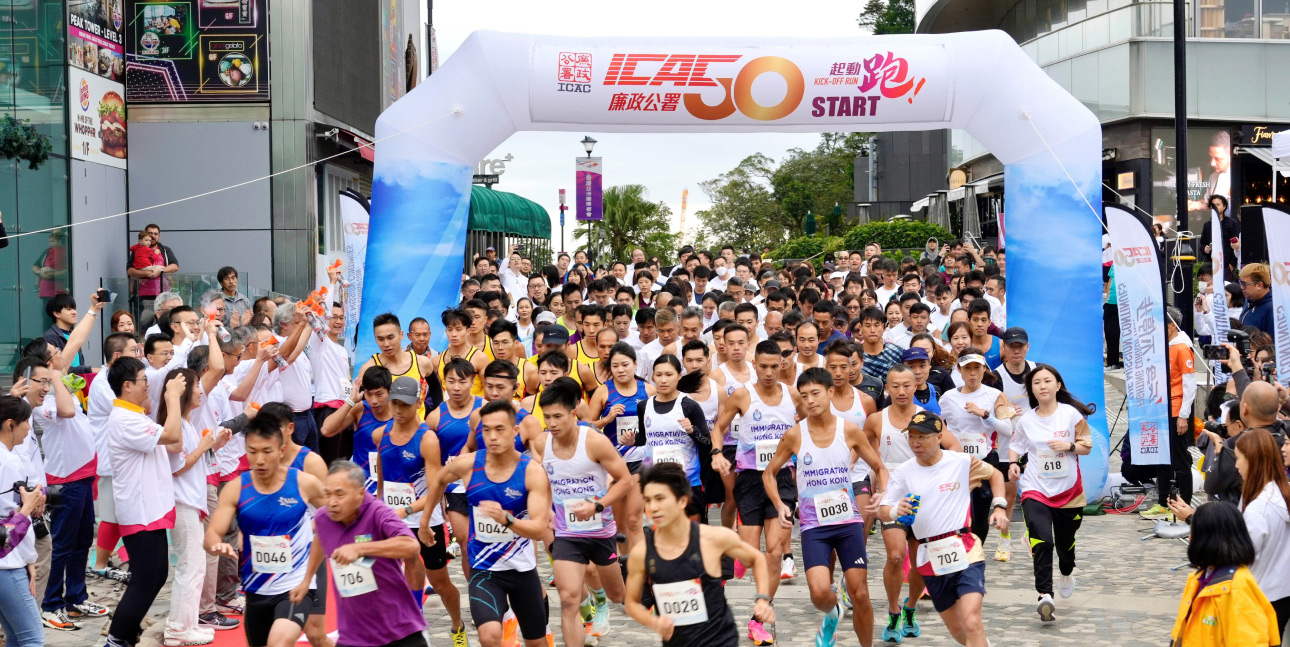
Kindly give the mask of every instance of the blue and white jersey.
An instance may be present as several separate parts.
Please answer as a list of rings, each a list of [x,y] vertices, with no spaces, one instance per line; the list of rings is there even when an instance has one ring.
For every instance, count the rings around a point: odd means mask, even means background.
[[[425,495],[427,490],[425,461],[421,453],[422,441],[429,428],[422,422],[408,442],[401,445],[394,444],[391,438],[393,427],[386,431],[382,437],[378,448],[381,476],[384,482],[383,501],[392,508],[400,508],[411,505]],[[436,501],[431,511],[430,526],[442,524],[441,508]],[[416,512],[403,519],[409,528],[418,528],[423,512]]]
[[[513,472],[503,482],[493,482],[488,477],[485,469],[486,451],[477,451],[467,493],[470,517],[470,529],[467,550],[472,569],[495,571],[528,571],[536,568],[535,551],[531,540],[516,534],[504,525],[478,512],[480,504],[486,501],[494,501],[518,519],[528,519],[527,502],[526,471],[531,458],[521,455]]]
[[[307,446],[301,446],[296,456],[293,460],[290,466],[293,469],[303,472],[305,468],[304,467],[306,457],[311,451]]]
[[[377,483],[375,478],[376,448],[372,440],[373,432],[379,429],[388,434],[393,425],[393,418],[383,421],[376,419],[368,403],[363,402],[364,412],[359,419],[354,436],[352,457],[355,462],[366,471],[369,477],[366,485],[369,492],[373,494],[377,493]]]
[[[237,524],[243,536],[240,563],[241,576],[244,592],[263,595],[274,595],[287,592],[299,584],[307,576],[306,569],[313,536],[312,515],[298,485],[299,470],[288,469],[283,485],[275,492],[264,494],[255,489],[250,472],[242,473],[237,512]]]
[[[532,414],[526,409],[521,406],[518,409],[516,416],[516,431],[514,445],[516,450],[527,455],[527,449],[517,427]],[[481,452],[485,451],[485,445],[483,436],[482,419],[475,429],[476,451]]]
[[[616,404],[623,404],[626,410],[602,430],[615,446],[626,462],[632,463],[644,460],[645,452],[644,447],[625,446],[620,443],[620,433],[629,431],[638,434],[643,432],[639,429],[638,406],[649,397],[644,380],[636,379],[636,392],[632,395],[626,395],[618,391],[615,381],[611,379],[606,384],[608,392],[604,409],[599,413],[602,417]]]
[[[475,397],[473,405],[464,417],[458,418],[451,415],[447,402],[441,403],[439,407],[439,420],[435,430],[439,440],[441,464],[446,464],[452,458],[460,454],[465,447],[469,438],[470,430],[468,425],[471,414],[482,406],[484,400],[480,397]],[[449,484],[445,492],[461,492],[463,488],[461,482],[457,481]]]

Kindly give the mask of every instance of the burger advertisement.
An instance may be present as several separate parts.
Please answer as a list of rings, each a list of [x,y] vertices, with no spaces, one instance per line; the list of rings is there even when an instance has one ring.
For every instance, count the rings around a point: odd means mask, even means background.
[[[122,169],[127,168],[127,122],[123,85],[73,67],[69,71],[69,84],[72,90],[71,115],[72,156],[76,159],[99,163]]]

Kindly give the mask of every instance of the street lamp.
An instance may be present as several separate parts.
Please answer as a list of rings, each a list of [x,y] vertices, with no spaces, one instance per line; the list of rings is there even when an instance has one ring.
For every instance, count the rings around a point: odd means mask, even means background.
[[[581,142],[586,152],[588,157],[590,157],[595,146],[597,141],[589,136],[585,136]]]

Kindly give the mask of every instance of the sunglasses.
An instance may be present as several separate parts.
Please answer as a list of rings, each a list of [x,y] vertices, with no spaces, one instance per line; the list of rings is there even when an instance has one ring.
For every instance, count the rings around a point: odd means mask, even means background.
[[[781,358],[787,358],[792,356],[796,351],[793,349],[785,349],[780,351]]]

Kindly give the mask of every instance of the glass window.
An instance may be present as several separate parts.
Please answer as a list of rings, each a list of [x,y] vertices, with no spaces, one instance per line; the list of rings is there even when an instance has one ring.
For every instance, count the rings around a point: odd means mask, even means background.
[[[1099,105],[1096,112],[1100,120],[1104,121],[1125,116],[1129,113],[1130,93],[1130,57],[1128,43],[1102,50],[1087,58],[1093,59],[1095,55],[1098,72],[1098,93]]]
[[[1266,114],[1264,60],[1264,54],[1268,46],[1254,43],[1213,44],[1198,50],[1198,54],[1188,58],[1189,68],[1194,70],[1189,76],[1189,86],[1196,87],[1197,115],[1235,115],[1262,118]],[[1227,88],[1219,93],[1218,87]]]
[[[1082,36],[1084,31],[1078,26],[1064,29],[1054,35],[1060,39],[1060,55],[1064,58],[1074,56],[1080,53],[1083,49],[1084,45]]]
[[[1083,23],[1082,27],[1084,34],[1084,47],[1088,50],[1096,49],[1109,43],[1109,26],[1112,15],[1101,15],[1092,18]]]
[[[1262,0],[1262,37],[1266,39],[1290,39],[1290,0]]]
[[[1089,54],[1071,59],[1071,94],[1095,114],[1099,115],[1099,79],[1098,54]]]
[[[1259,33],[1256,29],[1256,20],[1255,0],[1200,0],[1199,9],[1199,33],[1202,38],[1257,38]]]

